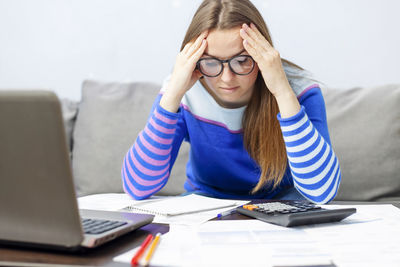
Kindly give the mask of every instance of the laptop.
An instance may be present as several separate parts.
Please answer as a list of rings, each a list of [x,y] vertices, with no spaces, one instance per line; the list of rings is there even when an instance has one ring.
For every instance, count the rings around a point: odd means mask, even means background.
[[[0,91],[0,244],[46,248],[70,251],[76,251],[99,246],[122,235],[152,222],[154,216],[150,215],[133,213],[89,210],[79,210],[76,197],[70,160],[65,134],[60,102],[55,94],[49,91]]]

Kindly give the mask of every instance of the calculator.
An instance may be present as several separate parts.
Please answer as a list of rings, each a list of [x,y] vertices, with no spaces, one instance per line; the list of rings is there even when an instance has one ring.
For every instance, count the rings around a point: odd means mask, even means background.
[[[239,213],[265,222],[288,227],[313,224],[336,222],[340,221],[356,212],[356,208],[330,209],[326,209],[308,201],[286,200],[260,200],[258,201],[253,201],[249,204],[238,207],[236,210]]]

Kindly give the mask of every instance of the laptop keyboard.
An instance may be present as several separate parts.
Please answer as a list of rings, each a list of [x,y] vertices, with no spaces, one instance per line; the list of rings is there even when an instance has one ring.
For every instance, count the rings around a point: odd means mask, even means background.
[[[94,219],[84,219],[83,217],[82,222],[83,230],[85,234],[100,234],[110,230],[121,226],[127,224],[127,222],[119,221],[108,220]]]

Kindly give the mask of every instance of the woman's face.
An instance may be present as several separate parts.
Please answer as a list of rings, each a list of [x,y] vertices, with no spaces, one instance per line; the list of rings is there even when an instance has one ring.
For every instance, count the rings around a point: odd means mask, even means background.
[[[256,63],[252,72],[247,75],[237,75],[230,70],[228,63],[223,63],[224,67],[222,73],[216,77],[211,77],[203,76],[207,91],[211,94],[219,105],[226,108],[236,108],[241,107],[247,104],[251,97],[258,72],[258,67]],[[213,57],[223,60],[229,59],[238,55],[249,55],[243,46],[243,40],[239,34],[240,27],[227,30],[214,30],[210,31],[207,37],[207,47],[202,57],[202,58]]]

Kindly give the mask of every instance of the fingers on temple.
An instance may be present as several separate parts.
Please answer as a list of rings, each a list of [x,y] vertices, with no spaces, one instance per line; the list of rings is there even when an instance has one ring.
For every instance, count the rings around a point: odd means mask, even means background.
[[[250,27],[246,24],[243,24],[242,26],[242,30],[246,33],[248,37],[254,41],[256,41],[260,38],[256,35],[258,34]]]
[[[181,52],[186,54],[192,45],[193,45],[194,41],[192,40],[187,43],[185,45]]]
[[[254,57],[256,52],[256,48],[255,50],[256,46],[257,48],[255,40],[247,33],[247,31],[242,28],[240,31],[240,34],[243,39],[243,45],[246,50],[247,51],[251,54],[250,55]]]
[[[246,50],[253,58],[256,57],[257,53],[256,49],[250,44],[251,43],[247,41],[247,39],[243,40],[243,45]]]
[[[253,23],[251,23],[249,29],[250,29],[249,32],[253,33],[255,35],[257,39],[263,42],[268,48],[272,47],[270,43],[268,41],[261,33]]]
[[[193,56],[196,62],[198,61],[203,54],[207,45],[207,41],[204,39],[203,39],[199,48],[199,49],[196,50],[193,54]]]
[[[250,29],[251,28],[245,29],[242,28],[240,31],[241,33],[241,35],[245,42],[243,44],[247,43],[247,45],[249,45],[253,48],[258,49],[260,47],[259,42],[254,36],[254,34],[251,34],[248,29]]]
[[[194,41],[194,42],[189,48],[187,52],[188,56],[190,56],[198,52],[198,51],[204,43],[206,37],[208,33],[209,32],[205,31],[197,37]]]
[[[254,47],[259,47],[265,49],[267,49],[271,47],[270,43],[267,41],[265,37],[261,34],[253,23],[252,22],[250,27],[246,24],[242,24],[241,35],[242,33],[244,39],[248,40],[249,43]]]

